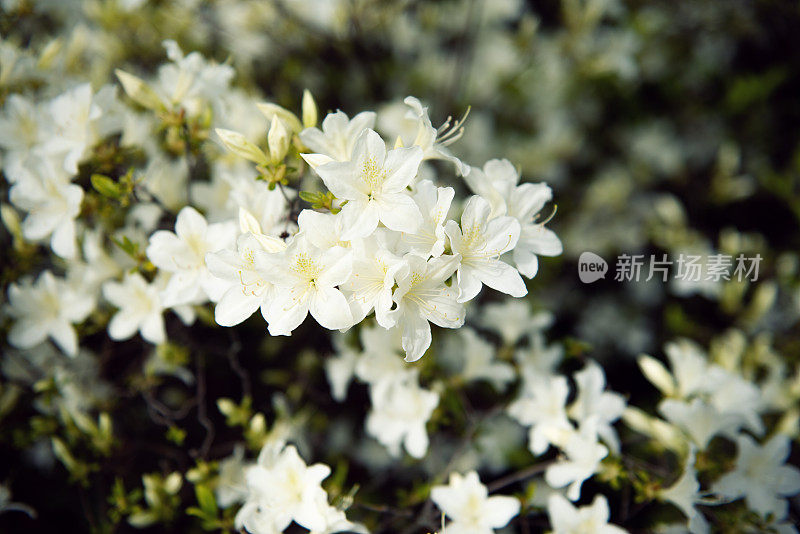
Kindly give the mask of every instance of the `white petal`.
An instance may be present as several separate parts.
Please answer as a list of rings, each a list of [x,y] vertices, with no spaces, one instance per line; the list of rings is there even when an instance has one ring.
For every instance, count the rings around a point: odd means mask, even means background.
[[[215,320],[219,325],[228,327],[236,325],[242,322],[251,316],[262,304],[263,298],[251,295],[245,295],[242,290],[241,286],[234,286],[227,290],[215,307]]]
[[[338,289],[332,288],[320,288],[312,294],[309,305],[309,309],[311,314],[321,326],[331,330],[345,329],[353,325],[353,319],[347,301],[344,296]]]
[[[388,228],[400,232],[414,233],[418,229],[422,222],[422,215],[417,205],[410,196],[402,193],[395,194],[385,194],[380,196],[378,200],[380,208],[380,219]]]

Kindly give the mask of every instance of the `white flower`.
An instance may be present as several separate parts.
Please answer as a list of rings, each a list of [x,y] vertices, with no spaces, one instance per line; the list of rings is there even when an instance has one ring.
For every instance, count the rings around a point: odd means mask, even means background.
[[[13,184],[16,173],[9,171],[23,166],[41,156],[41,142],[44,135],[46,122],[39,107],[25,97],[12,93],[5,102],[2,115],[0,115],[0,145],[6,152],[3,164],[7,179]]]
[[[573,428],[567,417],[565,406],[569,392],[566,376],[553,376],[541,375],[533,378],[531,382],[527,383],[522,395],[508,407],[508,413],[521,424],[531,427],[529,433],[529,448],[533,454],[539,455],[545,452],[550,444],[559,444],[561,435],[565,432],[571,432]]]
[[[241,444],[237,444],[232,454],[219,462],[219,475],[216,485],[214,489],[218,505],[224,509],[236,503],[244,501],[247,497],[247,491],[245,475],[244,452],[244,448]]]
[[[42,157],[31,163],[31,168],[19,168],[16,176],[15,185],[11,188],[10,197],[11,202],[28,213],[22,224],[23,236],[30,240],[40,240],[50,237],[50,245],[53,251],[62,258],[69,259],[74,258],[77,252],[76,241],[76,225],[75,220],[79,214],[84,193],[80,186],[70,184],[62,169],[54,167],[48,158]]]
[[[120,310],[113,316],[108,326],[109,335],[112,339],[120,341],[132,337],[138,330],[144,339],[155,344],[163,343],[166,338],[164,322],[162,315],[163,309],[156,284],[148,284],[140,274],[134,273],[125,276],[122,283],[112,282],[106,282],[103,286],[103,297]]]
[[[472,328],[462,328],[455,332],[458,342],[452,353],[456,354],[462,365],[460,375],[465,381],[486,380],[490,382],[496,390],[503,391],[509,382],[513,381],[516,375],[513,366],[506,362],[500,361],[495,357],[496,351],[494,346],[482,338]]]
[[[323,531],[327,525],[325,510],[319,503],[327,503],[327,496],[320,483],[330,474],[330,467],[320,463],[308,466],[300,457],[295,447],[290,445],[284,448],[273,457],[274,450],[265,455],[263,450],[257,464],[246,469],[245,478],[249,494],[244,505],[237,514],[236,519],[237,528],[244,527],[253,534],[280,532],[287,528],[292,521],[312,531]]]
[[[303,234],[297,234],[285,252],[262,256],[265,266],[263,273],[266,279],[278,288],[267,313],[270,335],[290,335],[293,330],[303,322],[309,312],[320,325],[331,330],[349,328],[353,323],[352,316],[345,297],[336,286],[344,284],[352,273],[352,258],[349,251],[341,247],[323,250],[313,246]]]
[[[552,199],[552,191],[545,183],[536,184],[528,183],[517,185],[520,176],[508,160],[491,160],[485,164],[483,171],[474,167],[465,178],[472,191],[487,200],[491,206],[491,218],[506,215],[516,218],[521,226],[520,236],[513,253],[513,258],[519,272],[529,278],[533,278],[539,269],[537,255],[556,256],[562,253],[563,248],[559,239],[551,230],[544,228],[544,222],[536,222],[540,211],[546,202]]]
[[[695,448],[691,446],[682,475],[673,485],[660,491],[658,497],[675,505],[687,518],[689,531],[693,534],[706,534],[709,530],[709,525],[703,516],[694,506],[700,499],[699,491],[700,485],[696,477],[695,468]]]
[[[461,162],[458,158],[454,157],[446,147],[460,139],[464,131],[463,125],[466,119],[468,112],[459,120],[452,123],[449,117],[446,122],[437,129],[432,126],[427,107],[422,106],[421,102],[415,97],[409,96],[404,99],[404,103],[411,108],[406,114],[406,118],[416,121],[416,129],[415,136],[408,144],[420,147],[423,151],[424,159],[441,159],[453,162],[459,174],[464,175],[470,172],[470,167]]]
[[[690,402],[673,399],[666,399],[659,404],[658,409],[666,419],[688,434],[692,441],[700,450],[704,450],[713,436],[724,432],[729,434],[735,432],[739,427],[739,417],[730,413],[721,413],[713,406],[699,398],[695,398]]]
[[[222,326],[232,326],[240,323],[252,315],[259,308],[266,319],[268,308],[274,296],[274,286],[266,280],[263,273],[265,266],[262,257],[267,254],[277,252],[286,248],[283,241],[259,233],[260,228],[254,228],[255,234],[248,231],[239,236],[237,243],[237,251],[223,250],[206,255],[206,264],[210,273],[214,276],[227,282],[228,286],[215,306],[215,321]]]
[[[602,367],[594,361],[589,361],[585,368],[574,375],[574,379],[578,388],[578,396],[569,409],[569,414],[572,418],[581,423],[591,417],[596,417],[598,434],[605,442],[613,452],[618,453],[620,445],[617,435],[611,424],[620,418],[626,407],[626,402],[620,394],[605,391],[606,381]]]
[[[16,347],[23,349],[31,348],[50,337],[65,354],[74,357],[77,353],[77,335],[72,325],[82,322],[94,309],[94,297],[73,290],[61,279],[55,278],[50,271],[43,271],[33,285],[29,280],[22,281],[20,285],[14,283],[10,284],[8,291],[9,306],[8,311],[16,320],[8,335],[9,342]]]
[[[447,328],[459,328],[464,324],[465,316],[464,306],[456,301],[456,291],[443,283],[458,269],[460,257],[450,255],[434,258],[429,261],[409,253],[404,259],[408,268],[401,269],[397,276],[397,286],[392,297],[398,307],[390,312],[402,334],[402,345],[406,353],[406,361],[415,361],[421,358],[430,345],[432,339],[429,321],[439,326]]]
[[[209,225],[201,214],[191,207],[185,207],[178,214],[175,225],[175,233],[163,230],[155,232],[150,238],[146,253],[151,262],[162,271],[173,273],[164,291],[164,303],[166,307],[203,302],[206,297],[214,301],[219,300],[227,287],[219,282],[209,271],[205,260],[207,254],[228,248],[232,248],[235,237],[235,226],[231,223],[214,223]]]
[[[563,345],[559,343],[554,343],[548,346],[543,335],[539,332],[535,332],[529,336],[529,343],[527,347],[523,347],[515,351],[514,358],[525,383],[530,383],[535,380],[538,375],[554,375],[557,367],[563,359],[564,353]]]
[[[355,323],[360,322],[374,309],[377,322],[384,328],[391,328],[395,323],[389,313],[392,306],[392,290],[394,286],[396,273],[406,265],[401,258],[390,251],[386,243],[385,234],[377,231],[374,235],[361,241],[354,249],[353,266],[353,272],[348,282],[341,286],[346,292]]]
[[[329,190],[339,199],[348,201],[341,211],[347,229],[343,238],[348,240],[357,237],[366,237],[374,231],[379,221],[392,230],[403,232],[415,232],[422,221],[420,210],[405,190],[415,177],[423,155],[419,148],[400,148],[387,151],[385,143],[375,131],[368,129],[359,136],[354,147],[351,162],[330,162],[315,169]]]
[[[410,456],[421,459],[427,452],[429,441],[425,426],[439,402],[439,395],[435,392],[426,390],[420,387],[417,380],[417,370],[401,373],[396,379],[379,381],[370,388],[370,395],[372,406],[366,422],[367,433],[375,438],[386,447],[393,456],[399,455],[401,443]]]
[[[548,484],[556,488],[567,486],[567,498],[574,501],[579,499],[582,483],[598,471],[601,460],[607,456],[608,449],[597,442],[596,421],[591,417],[581,425],[579,431],[570,431],[568,436],[558,445],[566,455],[567,460],[561,460],[547,468],[545,478]]]
[[[532,313],[528,301],[506,299],[501,302],[489,304],[484,306],[480,315],[482,325],[499,333],[505,345],[514,345],[525,336],[538,333],[549,327],[553,321],[552,313],[546,312]]]
[[[415,233],[402,233],[401,242],[408,250],[426,258],[431,256],[436,257],[440,256],[445,250],[446,238],[444,227],[445,220],[455,193],[454,189],[450,187],[437,187],[429,180],[422,180],[415,186],[414,200],[422,213],[423,221]]]
[[[458,302],[465,302],[475,297],[484,284],[492,288],[515,297],[521,297],[527,294],[527,289],[517,270],[499,259],[502,254],[514,248],[520,235],[520,224],[513,217],[500,217],[489,220],[491,208],[488,202],[479,196],[472,196],[467,202],[461,220],[461,227],[454,221],[448,221],[445,227],[453,254],[460,254],[462,258],[457,274],[458,290]]]
[[[332,337],[332,342],[336,351],[336,355],[326,359],[324,364],[327,378],[331,391],[332,397],[338,402],[343,402],[347,395],[347,391],[354,374],[356,362],[358,360],[359,354],[348,346],[343,335],[336,335]]]
[[[765,518],[771,513],[778,522],[785,518],[788,512],[788,503],[784,497],[790,497],[800,492],[800,470],[793,466],[785,464],[790,452],[791,441],[787,436],[776,434],[760,447],[750,436],[742,433],[737,439],[738,454],[734,471],[723,476],[714,484],[712,490],[733,500],[744,496],[747,507]]]
[[[331,161],[350,161],[356,140],[363,130],[374,127],[376,115],[374,112],[362,112],[350,119],[341,111],[328,114],[322,123],[322,130],[315,127],[304,129],[299,135],[300,139],[314,154],[304,154],[303,156],[309,164],[315,167]]]
[[[221,65],[211,62],[207,62],[203,56],[197,52],[192,52],[185,56],[175,41],[166,39],[163,43],[168,57],[172,63],[166,63],[159,68],[157,81],[154,88],[163,102],[170,106],[183,106],[192,117],[200,112],[204,103],[214,101],[227,90],[230,82],[234,75],[234,69],[229,65]]]
[[[554,494],[549,497],[547,508],[553,534],[624,534],[625,530],[615,525],[608,524],[609,510],[606,498],[602,495],[597,495],[590,506],[585,506],[577,508],[559,494]]]
[[[514,497],[498,495],[489,497],[487,489],[480,481],[478,475],[474,470],[463,476],[457,473],[451,473],[448,485],[434,486],[431,490],[431,499],[452,521],[446,525],[444,532],[448,534],[493,534],[495,530],[505,527],[512,518],[519,514],[520,508],[520,501]]]
[[[79,86],[55,98],[50,102],[48,107],[52,122],[52,135],[44,144],[45,149],[48,153],[57,154],[65,154],[63,162],[64,170],[72,174],[78,173],[78,163],[92,139],[91,135],[90,122],[100,117],[102,111],[98,106],[92,103],[92,92],[91,85],[87,83]]]
[[[360,329],[360,339],[363,350],[356,363],[355,374],[361,380],[371,385],[384,380],[393,380],[409,368],[402,358],[403,351],[400,331],[396,327],[389,330],[376,326],[374,327],[365,327]]]

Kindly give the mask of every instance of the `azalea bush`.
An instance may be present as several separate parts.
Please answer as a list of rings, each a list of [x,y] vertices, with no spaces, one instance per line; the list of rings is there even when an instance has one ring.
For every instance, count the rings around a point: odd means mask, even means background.
[[[3,0],[0,4],[0,136],[2,280],[0,387],[0,531],[332,533],[651,532],[795,532],[800,517],[800,233],[798,103],[797,7],[777,2],[683,3],[606,0],[443,2],[192,0],[35,1]]]

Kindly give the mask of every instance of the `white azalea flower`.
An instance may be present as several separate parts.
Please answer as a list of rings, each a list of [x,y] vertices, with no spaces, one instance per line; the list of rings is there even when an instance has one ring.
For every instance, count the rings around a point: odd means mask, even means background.
[[[489,304],[483,307],[480,316],[481,323],[484,327],[489,328],[499,333],[505,345],[514,345],[525,336],[529,336],[540,332],[548,328],[553,323],[553,315],[549,312],[543,312],[532,313],[528,302],[524,300],[517,300],[507,299],[501,302]]]
[[[729,499],[736,499],[744,497],[747,507],[765,518],[771,513],[778,522],[786,518],[788,511],[788,503],[785,497],[791,497],[800,492],[800,470],[796,467],[785,464],[790,452],[791,442],[787,436],[778,433],[761,446],[750,437],[742,432],[737,439],[738,454],[734,471],[722,476],[712,487],[713,491]]]
[[[473,329],[464,327],[455,332],[458,341],[451,351],[461,363],[460,375],[465,381],[486,380],[491,383],[496,390],[503,391],[516,376],[513,366],[496,358],[496,348],[476,333]]]
[[[384,328],[391,328],[394,324],[394,319],[389,313],[392,306],[392,290],[394,286],[396,273],[406,265],[401,258],[388,249],[383,231],[363,240],[354,248],[353,263],[353,272],[348,282],[341,286],[346,292],[353,316],[354,323],[359,323],[374,309],[377,322]]]
[[[568,486],[566,497],[572,501],[579,500],[581,487],[583,482],[598,472],[601,460],[607,456],[609,450],[597,441],[596,421],[590,418],[581,425],[579,431],[570,431],[560,441],[558,445],[566,455],[566,459],[563,459],[548,467],[545,473],[545,479],[549,485],[558,488]]]
[[[243,527],[255,534],[281,532],[293,521],[299,525],[313,531],[323,531],[327,525],[325,510],[319,503],[327,503],[327,496],[320,483],[330,475],[330,467],[320,463],[309,466],[302,460],[294,446],[288,445],[275,455],[273,451],[266,455],[262,453],[257,464],[246,469],[245,476],[248,493],[245,503],[236,516],[236,525],[239,530]]]
[[[535,332],[529,336],[529,345],[516,350],[514,354],[514,358],[517,363],[519,371],[523,378],[524,383],[528,384],[536,380],[536,376],[543,375],[547,376],[556,374],[556,369],[563,359],[564,355],[564,348],[562,344],[558,343],[553,343],[547,346],[545,338],[541,333]]]
[[[440,159],[450,161],[455,164],[458,174],[465,175],[470,172],[470,167],[454,156],[447,147],[462,137],[464,130],[463,125],[466,119],[468,112],[459,120],[451,123],[451,117],[437,129],[433,127],[428,112],[428,108],[423,106],[419,99],[411,96],[404,98],[404,103],[411,108],[406,114],[406,118],[417,122],[414,140],[409,139],[407,145],[419,146],[423,151],[423,159]]]
[[[346,398],[347,394],[347,390],[354,375],[356,363],[359,357],[358,353],[346,344],[344,335],[333,335],[332,342],[336,351],[336,355],[326,359],[324,364],[327,378],[331,391],[332,397],[338,402],[343,402]]]
[[[34,284],[29,280],[24,280],[19,284],[11,283],[8,290],[8,310],[10,315],[16,319],[8,335],[9,342],[16,347],[23,349],[32,348],[50,337],[63,352],[73,357],[77,354],[78,342],[76,333],[72,325],[82,322],[94,309],[94,297],[75,291],[61,279],[54,277],[50,271],[43,271]]]
[[[163,343],[166,339],[164,321],[162,316],[163,308],[156,283],[148,284],[139,273],[125,275],[122,283],[112,282],[106,282],[103,286],[103,297],[120,310],[113,316],[108,326],[109,335],[112,339],[120,341],[132,337],[138,330],[144,339],[155,344]]]
[[[247,319],[259,308],[266,319],[266,313],[275,293],[274,286],[263,277],[264,267],[260,257],[276,250],[267,251],[257,237],[248,232],[239,236],[237,243],[237,251],[221,250],[206,255],[206,265],[212,275],[226,282],[228,286],[215,306],[215,321],[222,326],[233,326]],[[276,239],[281,248],[285,248],[284,242]]]
[[[333,161],[345,162],[351,159],[356,140],[364,129],[374,128],[376,116],[375,112],[362,112],[350,119],[341,111],[328,114],[322,123],[322,130],[315,127],[305,129],[299,134],[300,140],[315,154],[303,154],[304,159],[314,167]]]
[[[562,253],[563,248],[559,238],[550,230],[543,227],[545,222],[536,222],[545,203],[552,199],[552,190],[545,184],[524,183],[518,186],[519,174],[508,160],[491,160],[485,164],[483,171],[474,167],[465,178],[472,191],[484,198],[491,204],[491,218],[507,215],[516,218],[521,226],[520,236],[513,253],[514,262],[520,273],[529,278],[533,278],[538,270],[538,260],[537,255],[556,256]]]
[[[363,350],[359,356],[355,366],[355,374],[362,381],[372,385],[384,380],[391,380],[408,370],[408,366],[404,361],[402,356],[403,352],[400,329],[394,328],[388,330],[378,326],[360,328],[360,338]]]
[[[538,455],[544,453],[550,444],[559,445],[561,435],[565,432],[571,432],[573,428],[567,417],[566,408],[566,403],[569,392],[569,388],[566,377],[541,375],[534,378],[531,382],[527,383],[522,395],[508,407],[508,413],[522,425],[531,427],[529,433],[529,448],[533,454]]]
[[[337,287],[347,281],[352,271],[352,257],[349,251],[339,246],[325,250],[314,247],[303,234],[298,234],[285,251],[281,253],[262,256],[265,266],[263,273],[266,280],[274,284],[278,289],[267,313],[270,335],[290,335],[293,330],[303,322],[309,312],[320,325],[331,330],[349,328],[353,323],[352,316],[345,297]]]
[[[399,456],[401,444],[409,454],[416,458],[422,458],[427,452],[429,441],[425,426],[439,402],[438,393],[421,388],[418,383],[417,370],[400,373],[395,379],[380,380],[369,389],[372,407],[366,421],[366,431],[386,447],[393,456]]]
[[[354,147],[351,162],[330,162],[315,169],[329,190],[339,199],[348,201],[341,211],[347,230],[343,236],[347,240],[372,234],[380,220],[387,228],[402,232],[415,232],[422,221],[420,210],[405,190],[415,177],[422,157],[420,148],[400,148],[387,151],[385,143],[376,132],[368,128],[358,138]]]
[[[92,141],[92,131],[90,127],[90,123],[101,116],[102,110],[92,102],[92,92],[91,85],[87,83],[79,86],[53,99],[49,104],[48,108],[52,121],[53,128],[51,137],[44,142],[44,147],[47,152],[53,154],[64,154],[63,168],[72,175],[78,172],[78,163],[82,157],[84,152]]]
[[[13,204],[29,213],[22,224],[23,237],[30,240],[41,240],[50,237],[50,246],[57,255],[66,259],[74,258],[77,252],[76,237],[76,219],[79,215],[84,193],[80,186],[71,184],[62,170],[54,166],[49,159],[43,157],[31,163],[31,168],[19,168],[14,185],[10,192],[10,199]]]
[[[707,534],[709,530],[708,522],[695,506],[700,500],[700,485],[696,477],[695,468],[695,448],[691,447],[685,464],[683,472],[679,478],[671,487],[660,490],[658,494],[660,499],[672,503],[687,517],[689,531],[693,534]]]
[[[553,534],[623,534],[628,532],[614,524],[608,524],[609,510],[606,498],[602,495],[597,495],[590,506],[585,506],[578,508],[572,505],[569,501],[559,494],[553,494],[548,498],[547,510]]]
[[[444,531],[448,534],[493,534],[495,530],[505,527],[513,517],[519,514],[521,505],[517,498],[508,496],[496,495],[489,497],[487,489],[480,481],[478,475],[474,470],[463,476],[457,473],[451,473],[448,485],[434,486],[431,490],[431,499],[451,520],[446,526]]]
[[[393,299],[397,304],[397,308],[389,312],[402,333],[402,345],[406,353],[406,361],[417,361],[429,347],[432,339],[429,321],[439,326],[447,328],[460,328],[465,322],[465,307],[456,301],[456,291],[443,283],[457,270],[460,259],[457,255],[441,256],[428,261],[413,254],[407,254],[404,259],[408,267],[400,270],[397,276],[398,288],[394,290]]]
[[[227,287],[219,282],[209,271],[205,260],[207,254],[224,249],[232,248],[235,237],[235,226],[230,222],[208,224],[203,216],[192,207],[185,207],[178,214],[175,225],[175,233],[161,230],[154,233],[150,238],[146,253],[151,262],[161,270],[173,273],[164,291],[164,305],[168,307],[203,302],[207,298],[213,301],[218,301]]]
[[[16,94],[11,94],[5,102],[0,117],[0,146],[6,151],[3,164],[7,180],[13,184],[17,173],[12,171],[24,166],[41,156],[42,152],[41,144],[46,131],[44,127],[47,122],[40,107],[26,97]]]
[[[246,485],[244,455],[245,449],[241,444],[237,444],[232,454],[219,462],[219,475],[214,490],[218,505],[222,508],[226,508],[236,503],[243,502],[247,497],[247,489]]]
[[[605,375],[601,366],[592,360],[588,362],[585,368],[574,375],[574,379],[578,388],[578,396],[569,409],[569,414],[572,418],[581,423],[591,417],[596,417],[598,434],[614,453],[618,453],[620,448],[619,439],[616,432],[611,425],[615,421],[620,418],[626,407],[626,402],[622,396],[616,393],[605,391],[606,383]]]
[[[457,273],[458,291],[458,302],[465,302],[475,297],[484,284],[492,288],[515,297],[521,297],[527,294],[527,289],[518,271],[499,259],[502,254],[514,248],[519,238],[520,232],[519,222],[511,217],[500,217],[489,220],[491,208],[488,201],[479,196],[472,196],[467,202],[461,220],[461,227],[454,221],[448,221],[445,227],[453,254],[461,254],[461,262]]]
[[[455,194],[454,188],[448,187],[437,187],[428,179],[419,181],[415,186],[414,199],[420,209],[423,218],[422,223],[416,231],[412,233],[404,232],[401,237],[401,245],[409,252],[413,252],[426,258],[439,256],[444,252],[446,243],[446,235],[444,229],[444,225],[450,206]]]
[[[673,399],[666,399],[659,404],[658,409],[665,418],[685,432],[700,450],[705,450],[711,438],[720,433],[733,434],[739,427],[740,418],[736,415],[729,413],[721,413],[713,406],[699,398],[695,398],[690,402]]]

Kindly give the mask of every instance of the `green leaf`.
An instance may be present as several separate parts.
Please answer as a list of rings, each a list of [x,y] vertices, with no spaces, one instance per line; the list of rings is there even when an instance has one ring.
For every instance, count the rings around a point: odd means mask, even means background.
[[[207,516],[212,517],[216,517],[218,512],[217,504],[213,492],[205,485],[195,485],[195,491],[196,497],[201,509],[205,514]]]
[[[93,187],[97,192],[106,197],[118,200],[122,197],[122,192],[120,186],[110,178],[106,176],[98,174],[93,174],[91,177],[91,182]]]

